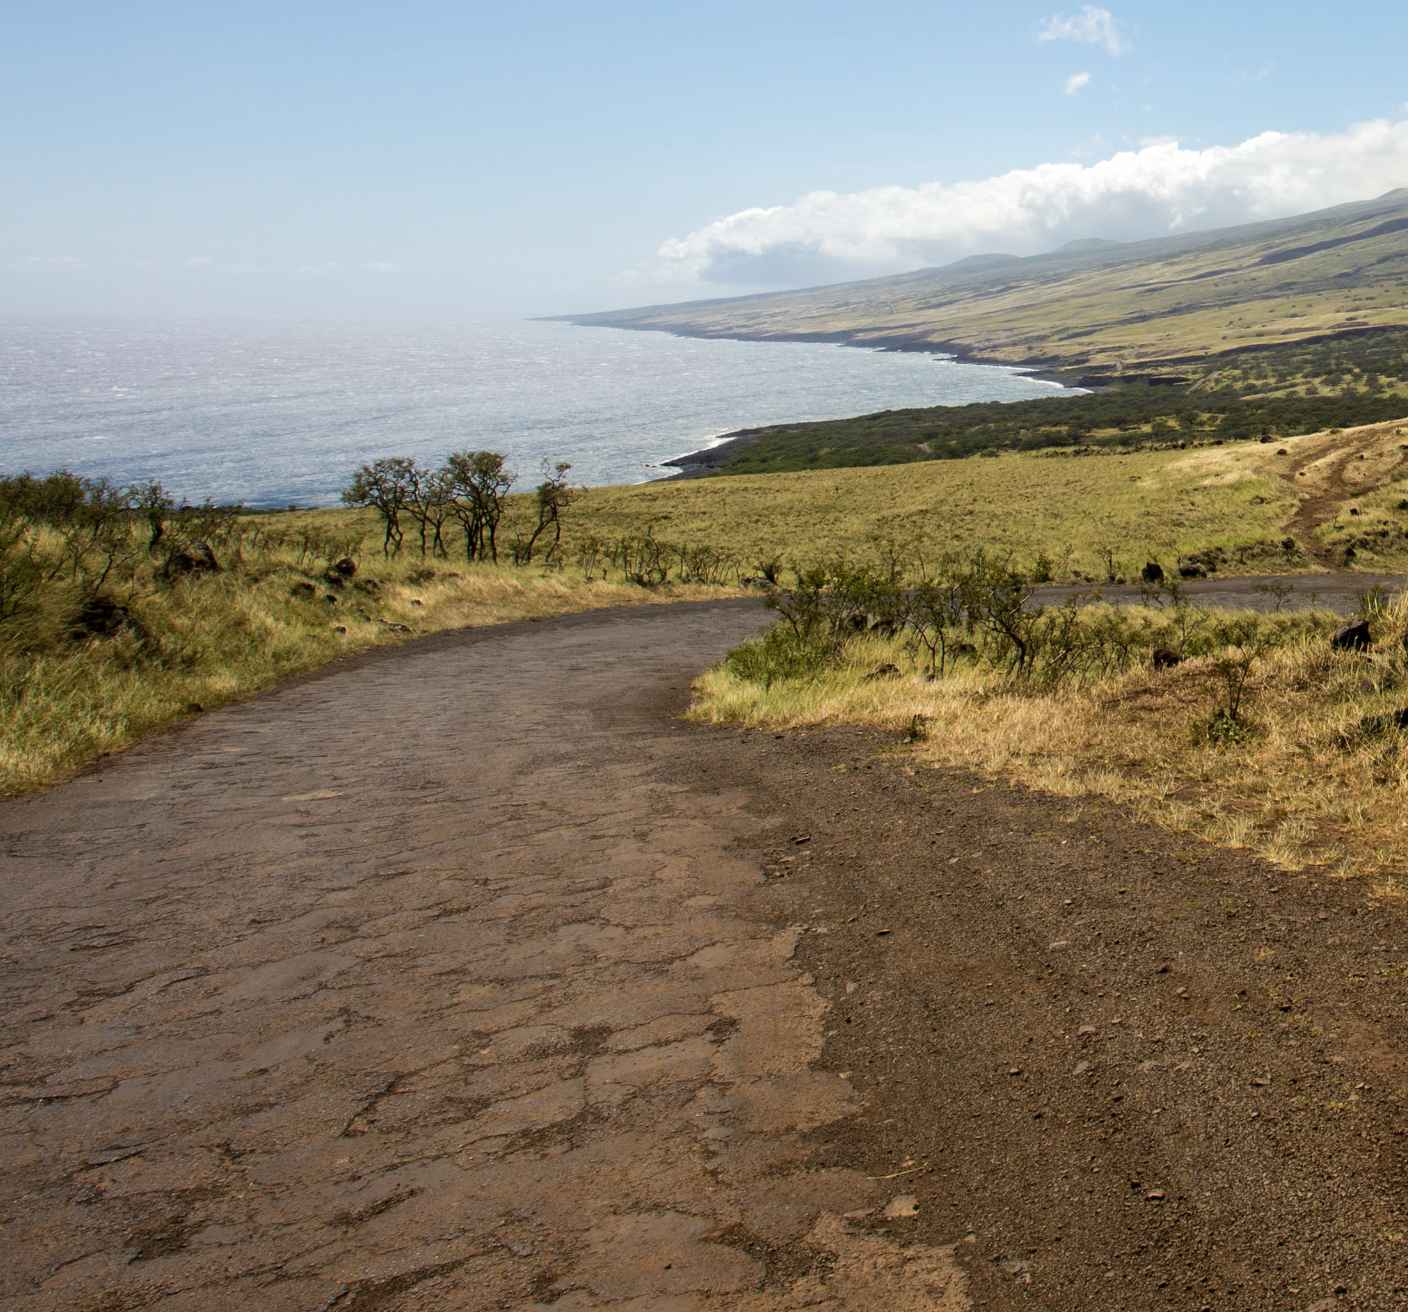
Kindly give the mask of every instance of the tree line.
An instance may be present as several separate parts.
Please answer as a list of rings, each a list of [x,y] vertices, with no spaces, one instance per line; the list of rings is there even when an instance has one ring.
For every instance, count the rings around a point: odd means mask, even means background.
[[[360,466],[341,496],[346,505],[375,510],[382,522],[384,556],[400,554],[408,528],[413,532],[420,555],[448,556],[446,532],[456,527],[461,531],[466,560],[499,563],[500,531],[516,475],[507,468],[504,455],[488,450],[452,452],[441,466],[429,468],[410,457],[385,457]],[[528,564],[536,557],[554,564],[560,552],[563,514],[579,493],[569,482],[570,463],[545,461],[534,495],[535,518],[529,527],[516,526],[506,548],[515,564]]]

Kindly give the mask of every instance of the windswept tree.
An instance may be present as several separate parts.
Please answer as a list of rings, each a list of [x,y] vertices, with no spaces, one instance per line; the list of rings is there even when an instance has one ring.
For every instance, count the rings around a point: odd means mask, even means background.
[[[450,513],[458,520],[464,532],[467,559],[471,561],[488,559],[497,564],[497,532],[504,510],[505,500],[515,480],[515,475],[506,469],[504,455],[490,451],[464,451],[452,453],[448,458],[444,470],[448,485]]]
[[[349,506],[374,508],[381,517],[384,528],[383,555],[399,554],[404,536],[400,517],[407,508],[416,471],[415,461],[407,457],[386,457],[361,466],[354,475],[352,483],[342,492],[342,500]]]
[[[570,486],[567,477],[571,464],[559,462],[554,466],[545,461],[543,467],[543,480],[536,489],[537,523],[528,538],[515,545],[515,558],[518,563],[530,563],[541,538],[548,542],[542,558],[549,562],[553,561],[560,546],[562,513],[576,497],[578,491]]]

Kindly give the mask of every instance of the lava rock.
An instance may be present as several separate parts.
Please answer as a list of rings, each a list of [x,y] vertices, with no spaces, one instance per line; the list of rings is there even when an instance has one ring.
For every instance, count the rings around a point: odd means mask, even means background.
[[[1365,651],[1371,646],[1372,637],[1369,622],[1364,619],[1345,626],[1331,638],[1331,645],[1334,650],[1357,651]]]

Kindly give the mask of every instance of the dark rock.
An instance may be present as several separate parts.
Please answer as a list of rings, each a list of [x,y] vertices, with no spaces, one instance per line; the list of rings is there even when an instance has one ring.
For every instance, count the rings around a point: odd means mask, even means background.
[[[1181,664],[1184,658],[1177,653],[1167,648],[1155,648],[1152,653],[1152,665],[1155,670],[1164,670],[1171,669]]]
[[[1349,510],[1349,515],[1356,517],[1360,516],[1361,512],[1358,507],[1351,507]]]
[[[1339,650],[1366,651],[1372,642],[1370,626],[1368,620],[1361,620],[1345,626],[1331,638],[1332,649]]]
[[[1268,435],[1263,435],[1258,439],[1260,444],[1269,444],[1273,439]]]
[[[864,676],[863,681],[867,682],[899,678],[901,673],[898,667],[892,663],[884,663]]]
[[[1408,707],[1395,711],[1365,717],[1358,722],[1358,731],[1365,736],[1381,736],[1390,732],[1408,731]]]
[[[221,573],[221,566],[208,543],[196,542],[189,549],[179,548],[170,552],[157,572],[157,579],[162,582],[171,582],[179,578],[203,574]]]
[[[1279,456],[1284,456],[1288,454],[1288,450],[1284,447],[1278,449],[1276,453]]]
[[[331,565],[329,572],[337,575],[345,579],[356,575],[358,567],[356,562],[349,557],[343,557]]]
[[[98,595],[87,599],[80,605],[70,624],[70,634],[76,638],[108,638],[116,636],[126,629],[140,634],[141,627],[127,607],[106,596]]]
[[[1161,565],[1153,561],[1145,564],[1141,572],[1141,577],[1145,583],[1154,584],[1164,581],[1165,574]]]
[[[290,590],[292,596],[301,599],[312,599],[316,594],[316,587],[312,582],[306,581],[301,581],[294,584]]]
[[[344,577],[330,570],[322,576],[324,581],[327,585],[335,590],[340,591],[346,587],[346,581]]]

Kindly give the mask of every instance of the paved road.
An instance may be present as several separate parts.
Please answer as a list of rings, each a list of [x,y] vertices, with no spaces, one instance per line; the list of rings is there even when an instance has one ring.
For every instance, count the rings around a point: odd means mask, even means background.
[[[1181,586],[1190,604],[1219,609],[1247,609],[1265,611],[1321,608],[1344,614],[1354,614],[1366,592],[1378,588],[1390,595],[1399,595],[1408,584],[1408,576],[1365,572],[1333,572],[1320,574],[1272,576],[1242,576],[1186,581]],[[1107,585],[1053,585],[1035,589],[1034,600],[1042,605],[1060,605],[1073,599],[1086,599],[1093,595],[1114,605],[1148,604],[1145,591],[1137,585]]]
[[[812,1169],[807,1133],[860,1110],[844,1075],[816,1070],[826,1005],[793,959],[797,933],[750,906],[761,881],[754,851],[781,823],[693,765],[690,732],[675,720],[691,676],[765,619],[755,604],[637,609],[437,638],[368,658],[202,720],[49,794],[0,806],[3,1040],[0,1061],[0,1306],[26,1311],[520,1309],[961,1309],[969,1306],[949,1248],[895,1246],[874,1210],[896,1191],[853,1169]]]

